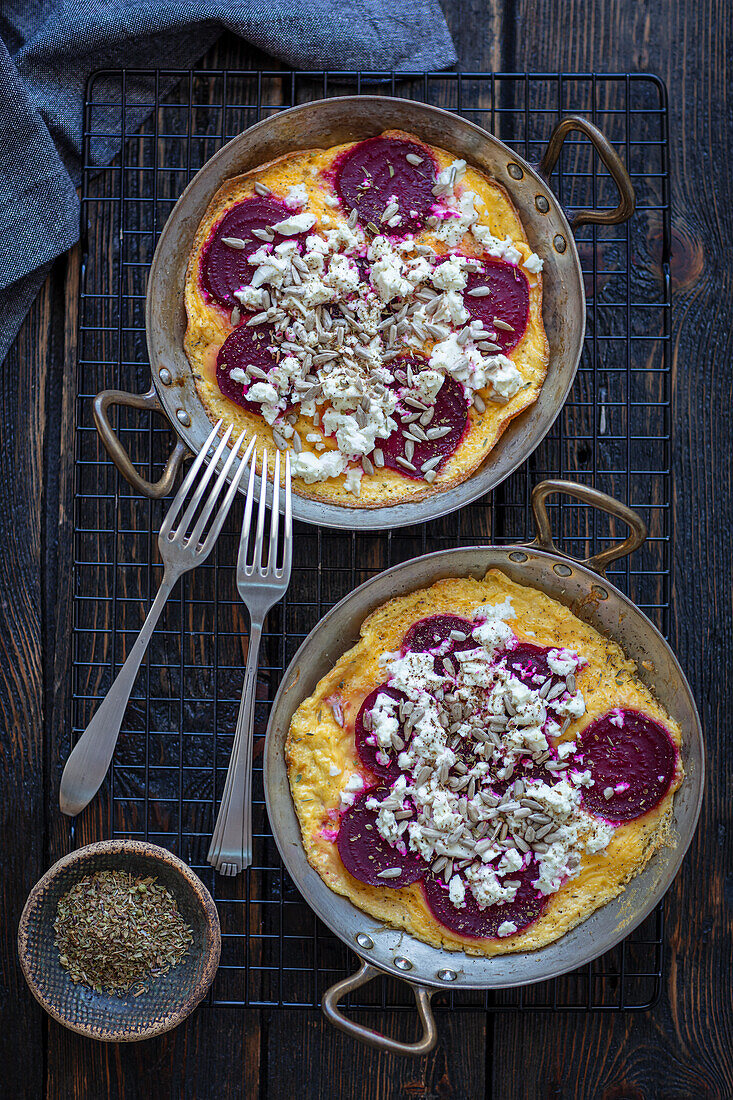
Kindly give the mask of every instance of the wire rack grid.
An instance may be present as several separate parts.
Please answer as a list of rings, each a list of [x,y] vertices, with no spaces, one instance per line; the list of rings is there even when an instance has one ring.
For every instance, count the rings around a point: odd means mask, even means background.
[[[89,83],[86,102],[81,220],[83,257],[77,387],[72,731],[75,738],[83,731],[133,643],[161,576],[156,537],[165,504],[136,495],[108,458],[92,425],[90,402],[95,393],[108,386],[141,392],[150,386],[144,327],[145,282],[159,232],[188,180],[226,140],[260,119],[295,104],[331,95],[375,91],[421,100],[456,111],[493,132],[530,161],[538,161],[554,124],[566,113],[582,113],[603,129],[627,163],[637,194],[637,212],[628,226],[586,227],[577,235],[588,301],[588,326],[581,366],[569,400],[551,432],[527,463],[490,496],[439,522],[392,532],[344,533],[298,526],[291,593],[267,619],[258,687],[254,797],[255,867],[235,880],[217,880],[205,859],[234,731],[246,650],[246,617],[233,580],[242,503],[237,503],[211,560],[184,580],[167,605],[127,710],[110,780],[102,794],[108,834],[148,838],[177,852],[197,870],[214,894],[223,924],[222,963],[209,1000],[220,1005],[317,1006],[326,987],[353,967],[350,952],[313,915],[282,869],[265,813],[260,762],[270,700],[299,643],[330,607],[367,577],[417,554],[460,544],[522,541],[531,537],[530,488],[544,476],[568,476],[606,490],[641,511],[651,536],[632,561],[617,563],[611,578],[666,632],[670,626],[670,510],[669,211],[666,95],[656,78],[625,74],[394,74],[130,70],[96,73]],[[628,1010],[649,1007],[660,994],[663,963],[663,917],[661,906],[617,949],[566,977],[521,990],[443,995],[435,1003],[494,1010]],[[567,142],[552,182],[566,208],[616,206],[614,186],[583,137]],[[115,427],[139,467],[151,479],[160,476],[173,435],[161,418],[120,409]],[[560,547],[583,558],[619,535],[609,518],[565,499],[551,508]],[[386,980],[351,1006],[407,1007],[404,986]]]

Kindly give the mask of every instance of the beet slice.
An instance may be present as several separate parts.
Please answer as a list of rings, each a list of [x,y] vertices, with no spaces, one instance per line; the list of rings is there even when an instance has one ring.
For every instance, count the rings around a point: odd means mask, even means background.
[[[443,657],[458,652],[477,648],[478,644],[472,637],[473,623],[459,616],[448,614],[441,614],[428,617],[413,624],[406,633],[402,646],[403,652],[425,652],[436,648],[448,640],[451,631],[456,630],[468,634],[464,642],[451,640],[445,651],[434,658],[434,669],[437,674],[443,675]]]
[[[397,762],[397,754],[392,751],[388,753],[390,759],[387,765],[380,763],[377,759],[378,745],[368,741],[375,736],[364,727],[364,714],[372,709],[378,696],[382,694],[399,701],[405,698],[402,694],[385,683],[373,690],[365,699],[358,713],[355,724],[355,745],[360,761],[372,772],[378,776],[395,780],[402,771]],[[404,733],[400,725],[403,738]]]
[[[544,680],[553,676],[553,683],[564,679],[551,671],[547,658],[549,648],[526,642],[521,642],[504,655],[502,660],[507,669],[519,680],[527,686],[536,690],[542,683],[533,678],[540,675]]]
[[[452,931],[464,936],[474,938],[498,938],[498,927],[506,921],[514,922],[519,932],[536,920],[549,900],[531,885],[531,881],[537,877],[538,869],[534,860],[527,868],[508,874],[506,879],[522,881],[513,902],[488,906],[482,910],[475,899],[466,880],[465,906],[457,909],[450,900],[447,886],[431,872],[427,873],[423,882],[423,890],[428,907],[439,922]]]
[[[356,144],[342,155],[335,168],[335,189],[347,212],[356,209],[360,223],[365,226],[371,221],[383,233],[401,236],[409,232],[418,232],[435,201],[432,191],[436,178],[436,164],[430,153],[421,145],[395,138],[375,137]],[[381,222],[382,214],[394,196],[402,221],[394,230]],[[408,154],[422,159],[420,164],[412,164],[406,158]]]
[[[486,272],[482,274],[473,273],[468,276],[467,286],[463,293],[463,302],[472,319],[481,319],[485,328],[494,331],[496,338],[492,342],[499,346],[502,353],[508,354],[518,345],[526,330],[529,319],[529,282],[521,269],[500,259],[482,259]],[[482,287],[489,287],[490,295],[479,297],[473,296],[468,292]],[[511,325],[513,331],[495,327],[494,318]]]
[[[381,800],[390,792],[387,786],[372,788],[364,792],[349,810],[342,816],[337,841],[338,851],[345,869],[358,880],[370,885],[398,888],[408,885],[422,878],[428,868],[420,856],[410,852],[403,855],[377,831],[377,812],[366,807],[367,798],[375,797]],[[401,870],[399,877],[384,879],[378,877],[379,872],[399,866]]]
[[[261,325],[250,328],[243,323],[228,336],[218,353],[216,371],[217,384],[222,394],[242,407],[259,414],[262,410],[258,402],[249,402],[246,398],[246,384],[233,380],[230,376],[231,370],[235,368],[245,369],[251,363],[266,372],[276,365],[276,358],[268,349],[274,338],[272,325]]]
[[[450,431],[441,438],[433,440],[416,442],[411,462],[416,468],[414,472],[406,469],[396,460],[405,457],[405,439],[402,433],[403,427],[409,431],[409,425],[405,425],[398,410],[392,416],[398,426],[386,440],[380,440],[379,445],[384,456],[384,464],[411,479],[423,480],[421,465],[439,455],[440,460],[434,468],[439,471],[456,449],[465,432],[468,416],[468,405],[462,385],[450,376],[446,376],[436,398],[434,415],[428,428],[449,427]],[[426,364],[422,361],[410,358],[409,362],[419,370]],[[400,360],[393,365],[399,368]]]
[[[669,789],[676,770],[677,750],[664,726],[644,714],[630,709],[604,715],[587,726],[578,739],[578,755],[584,754],[583,766],[590,769],[595,786],[583,789],[583,803],[586,809],[612,822],[628,821],[642,816],[658,805]],[[621,729],[611,721],[619,713],[624,717]],[[603,792],[609,787],[614,789],[613,795],[607,800]]]
[[[263,246],[263,241],[252,235],[254,229],[261,230],[292,215],[293,211],[276,199],[254,196],[236,204],[224,216],[212,233],[202,259],[201,278],[204,288],[219,304],[232,308],[236,303],[233,294],[251,282],[255,266],[248,263],[248,257]],[[237,238],[246,242],[244,249],[233,249],[223,243],[223,238]],[[280,243],[287,238],[276,233],[273,245]]]

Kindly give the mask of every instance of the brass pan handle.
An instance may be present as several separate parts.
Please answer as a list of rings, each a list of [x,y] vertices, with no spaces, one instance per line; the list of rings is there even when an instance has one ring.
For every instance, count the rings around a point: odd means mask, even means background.
[[[411,1044],[401,1042],[347,1018],[339,1009],[339,1000],[383,973],[365,961],[358,971],[335,984],[326,991],[322,1001],[322,1010],[330,1023],[352,1037],[380,1051],[399,1055],[422,1056],[431,1051],[437,1042],[437,1030],[431,1007],[432,990],[408,981],[415,997],[417,1010],[423,1029],[423,1035],[419,1041]]]
[[[554,543],[550,521],[546,506],[547,497],[553,493],[564,493],[623,521],[630,529],[630,533],[624,541],[599,552],[580,562],[604,578],[606,569],[612,562],[630,554],[643,544],[648,534],[646,525],[637,512],[600,490],[571,481],[561,480],[544,480],[536,485],[532,492],[531,502],[536,532],[536,537],[530,546],[576,560],[559,550]]]
[[[587,136],[610,174],[619,192],[619,204],[615,209],[598,211],[590,209],[576,211],[569,223],[572,231],[584,224],[613,225],[628,221],[635,209],[635,193],[628,171],[616,151],[606,137],[594,124],[579,116],[568,116],[561,120],[552,132],[538,169],[539,174],[549,183],[551,174],[559,157],[564,142],[569,133],[576,131]]]
[[[150,482],[139,474],[132,462],[129,455],[111,425],[108,416],[108,407],[118,405],[165,414],[155,391],[151,388],[148,392],[140,395],[118,390],[105,390],[96,395],[93,404],[93,413],[96,426],[103,443],[114,464],[127,480],[139,493],[155,499],[167,496],[171,491],[184,458],[189,452],[187,447],[181,440],[177,440],[175,447],[167,462],[161,478],[156,482]]]

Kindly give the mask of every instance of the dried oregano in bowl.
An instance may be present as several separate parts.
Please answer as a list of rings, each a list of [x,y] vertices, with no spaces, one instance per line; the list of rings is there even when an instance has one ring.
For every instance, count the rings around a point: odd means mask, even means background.
[[[148,990],[150,981],[164,974],[181,962],[188,953],[192,939],[192,930],[184,920],[171,893],[153,877],[136,877],[124,869],[107,869],[83,876],[59,899],[54,928],[60,962],[75,983],[82,983],[97,991],[121,996],[129,992],[138,995]]]

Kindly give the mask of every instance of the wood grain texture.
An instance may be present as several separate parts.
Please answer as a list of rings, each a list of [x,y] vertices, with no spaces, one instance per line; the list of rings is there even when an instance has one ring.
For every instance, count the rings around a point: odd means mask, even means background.
[[[1,1010],[0,1053],[4,1086],[20,1096],[42,1095],[45,1017],[27,990],[17,959],[15,934],[27,894],[44,869],[45,816],[44,811],[44,731],[43,724],[44,678],[42,619],[44,594],[43,498],[47,410],[46,393],[49,365],[53,359],[52,318],[55,283],[50,278],[45,284],[0,374],[0,434],[3,456],[3,475],[0,481],[0,637],[0,820],[4,842],[0,873],[0,896],[2,900],[2,930],[0,936]]]
[[[17,1097],[240,1097],[276,1100],[290,1096],[403,1100],[466,1097],[641,1100],[733,1097],[731,966],[732,868],[730,754],[726,749],[727,685],[731,677],[731,391],[732,276],[723,259],[731,230],[731,25],[725,1],[635,0],[547,0],[540,6],[525,0],[448,0],[444,6],[464,70],[637,70],[659,73],[670,91],[674,218],[675,546],[676,581],[672,639],[701,705],[711,773],[700,831],[667,902],[668,967],[662,1003],[645,1015],[618,1015],[440,1013],[440,1045],[429,1058],[416,1062],[380,1057],[329,1028],[316,1010],[268,1012],[202,1008],[176,1032],[158,1041],[118,1048],[87,1042],[45,1021],[23,984],[15,957],[15,930],[25,894],[47,864],[69,846],[68,825],[55,810],[60,767],[68,747],[67,708],[72,546],[74,375],[79,256],[58,263],[1,374],[4,473],[0,488],[0,518],[4,552],[0,567],[3,660],[0,677],[2,811],[6,846],[0,878],[4,920],[1,932],[3,1085]],[[229,38],[208,55],[203,66],[269,66],[271,62]],[[390,1034],[412,1038],[416,1024],[412,1012],[359,1016]],[[100,836],[106,812],[101,804],[80,822],[78,841]],[[649,223],[649,251],[656,255],[658,227]]]

